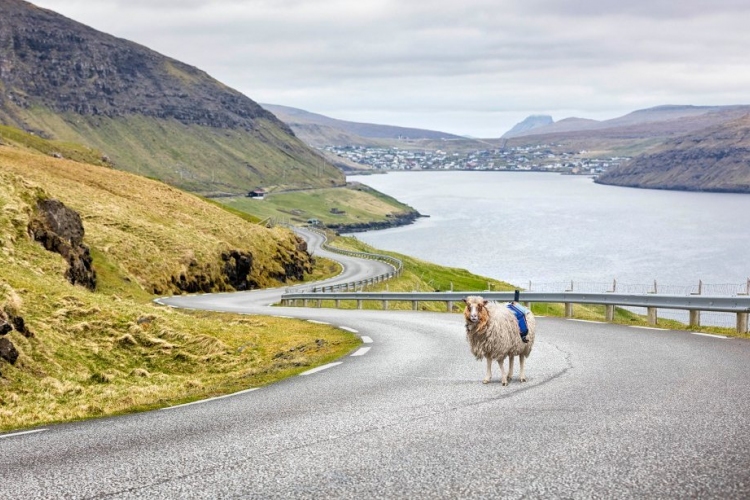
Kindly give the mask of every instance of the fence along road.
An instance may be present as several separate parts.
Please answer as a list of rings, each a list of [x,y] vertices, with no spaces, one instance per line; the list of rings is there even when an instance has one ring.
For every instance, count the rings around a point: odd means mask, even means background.
[[[573,317],[573,304],[606,305],[605,316],[606,321],[614,321],[615,306],[647,308],[647,320],[650,325],[657,326],[657,309],[689,310],[689,326],[700,326],[701,311],[732,313],[736,314],[736,332],[747,333],[750,308],[750,279],[746,289],[748,293],[743,296],[671,295],[656,295],[657,286],[654,282],[654,293],[623,294],[614,292],[617,286],[615,281],[611,292],[601,293],[589,293],[573,292],[573,282],[569,292],[521,292],[521,301],[528,303],[565,303],[565,317]],[[319,308],[323,300],[334,300],[337,308],[342,300],[356,300],[360,310],[364,301],[380,301],[386,310],[390,301],[412,301],[413,309],[417,311],[419,302],[446,302],[446,311],[453,311],[456,302],[475,292],[363,292],[364,287],[390,279],[400,274],[403,267],[401,260],[385,255],[343,250],[327,245],[325,233],[315,230],[309,230],[316,238],[322,248],[334,254],[386,262],[394,269],[357,281],[334,280],[328,284],[287,290],[281,297],[282,304],[291,306],[301,302],[305,307],[314,300]],[[515,297],[513,292],[485,292],[476,292],[489,300],[510,301]],[[702,289],[702,283],[698,284],[698,290]]]
[[[646,307],[649,324],[657,325],[657,309],[673,309],[690,311],[690,326],[700,326],[700,311],[735,313],[737,318],[736,327],[739,333],[748,332],[748,313],[750,313],[750,297],[683,296],[603,293],[605,294],[571,292],[551,293],[547,292],[520,292],[520,301],[527,303],[563,303],[566,307],[566,317],[573,317],[572,304],[590,304],[607,306],[605,315],[608,322],[614,320],[614,307]],[[514,300],[514,292],[329,292],[286,292],[281,298],[284,305],[295,305],[301,301],[306,307],[312,300],[320,307],[322,300],[334,300],[337,306],[343,300],[356,300],[361,310],[363,301],[380,301],[386,310],[390,301],[412,301],[414,311],[418,308],[418,302],[445,302],[448,311],[454,311],[454,304],[471,294],[481,295],[489,300],[506,301]]]

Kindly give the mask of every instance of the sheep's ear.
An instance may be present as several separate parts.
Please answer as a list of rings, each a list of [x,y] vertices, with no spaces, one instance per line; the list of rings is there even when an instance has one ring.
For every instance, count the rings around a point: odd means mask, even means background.
[[[463,300],[467,305],[468,303],[467,298],[464,298]]]
[[[487,300],[483,300],[483,305],[487,306],[485,305],[487,305],[489,301]]]

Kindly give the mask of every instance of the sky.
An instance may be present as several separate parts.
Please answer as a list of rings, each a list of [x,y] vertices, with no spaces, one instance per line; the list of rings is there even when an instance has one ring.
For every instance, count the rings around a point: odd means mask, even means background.
[[[199,68],[257,102],[286,105],[344,120],[428,129],[481,138],[497,138],[530,114],[547,114],[557,121],[569,117],[608,120],[639,109],[668,104],[703,105],[750,104],[750,0],[185,0],[31,0],[35,4],[105,32],[132,41]]]

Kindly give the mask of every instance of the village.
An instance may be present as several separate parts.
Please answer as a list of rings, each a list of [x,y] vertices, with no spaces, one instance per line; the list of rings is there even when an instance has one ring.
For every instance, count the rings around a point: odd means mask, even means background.
[[[548,144],[535,146],[479,150],[468,153],[450,152],[439,150],[408,150],[395,147],[329,146],[321,149],[360,164],[365,165],[375,170],[465,170],[488,171],[550,171],[571,174],[596,175],[620,164],[630,158],[624,157],[598,158],[586,157],[587,151],[556,153]]]

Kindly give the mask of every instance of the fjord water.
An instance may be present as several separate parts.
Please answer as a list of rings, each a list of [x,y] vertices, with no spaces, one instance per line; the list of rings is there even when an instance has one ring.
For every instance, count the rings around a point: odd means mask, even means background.
[[[348,180],[364,183],[409,205],[428,217],[405,227],[354,234],[357,238],[380,249],[394,251],[443,265],[460,268],[525,287],[531,283],[582,282],[636,284],[696,285],[699,279],[708,284],[745,283],[750,274],[750,195],[649,190],[598,185],[590,177],[528,172],[391,172],[386,175],[352,176]]]

